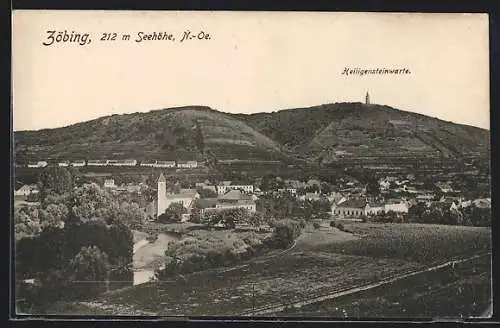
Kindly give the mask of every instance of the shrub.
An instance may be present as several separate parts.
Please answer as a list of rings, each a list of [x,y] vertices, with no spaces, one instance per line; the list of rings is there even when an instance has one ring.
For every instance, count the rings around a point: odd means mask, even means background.
[[[330,227],[336,227],[336,222],[335,221],[331,221],[330,223]]]
[[[321,225],[317,222],[315,222],[314,221],[313,226],[315,229],[320,229]]]
[[[299,223],[297,221],[289,220],[278,223],[276,227],[271,240],[274,245],[279,248],[286,248],[292,245],[296,238],[301,234],[302,230]]]

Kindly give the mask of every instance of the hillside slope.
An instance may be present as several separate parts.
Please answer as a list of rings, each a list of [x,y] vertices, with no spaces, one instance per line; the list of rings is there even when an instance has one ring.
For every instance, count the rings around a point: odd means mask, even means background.
[[[63,159],[116,158],[157,159],[203,159],[208,152],[220,159],[265,160],[283,160],[292,157],[315,161],[321,158],[325,163],[341,159],[386,158],[423,158],[436,157],[453,158],[481,156],[489,156],[489,131],[474,127],[456,124],[414,113],[402,111],[386,106],[355,103],[336,103],[306,108],[291,109],[268,113],[246,114],[229,114],[200,106],[192,106],[159,110],[142,113],[108,116],[62,128],[16,132],[14,136],[17,159]]]
[[[220,159],[233,158],[269,159],[273,160],[282,158],[281,146],[247,125],[242,121],[206,107],[192,106],[187,107],[150,111],[151,112],[108,116],[62,128],[16,132],[14,138],[17,158],[55,158],[74,159],[125,158],[148,159],[179,159],[186,160],[203,158],[203,153],[211,152]]]
[[[333,161],[341,158],[384,157],[438,157],[455,158],[465,156],[487,155],[489,151],[489,131],[474,127],[456,124],[414,113],[402,111],[386,106],[355,103],[338,103],[305,108],[292,109],[269,113],[261,113],[250,115],[236,115],[240,119],[245,120],[248,124],[295,153],[311,159],[323,157],[325,161]]]

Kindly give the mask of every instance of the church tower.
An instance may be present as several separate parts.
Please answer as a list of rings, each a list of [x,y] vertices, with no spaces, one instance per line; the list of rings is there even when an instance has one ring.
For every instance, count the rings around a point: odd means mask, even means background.
[[[158,218],[161,214],[164,214],[167,208],[166,189],[167,191],[166,180],[163,174],[164,173],[161,173],[157,183],[158,184],[157,193],[157,214]]]
[[[370,104],[370,97],[368,92],[367,91],[365,98],[365,104],[368,104],[366,105]]]

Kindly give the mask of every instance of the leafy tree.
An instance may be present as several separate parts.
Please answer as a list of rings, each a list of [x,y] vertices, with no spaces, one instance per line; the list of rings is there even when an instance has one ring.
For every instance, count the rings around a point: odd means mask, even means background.
[[[280,186],[276,176],[271,174],[266,174],[265,176],[264,174],[260,187],[262,191],[272,191],[277,190]]]
[[[145,216],[143,211],[140,209],[138,204],[134,202],[130,203],[126,202],[121,202],[118,212],[118,216],[114,220],[120,221],[131,228],[131,229],[135,229],[139,228],[142,224]]]
[[[103,252],[96,246],[91,246],[87,247],[83,247],[70,262],[68,270],[69,270],[69,278],[73,283],[73,292],[78,296],[85,296],[97,294],[106,290],[106,284],[109,279],[110,265],[107,254]],[[85,282],[93,282],[90,284]]]
[[[14,221],[15,233],[18,237],[38,235],[42,229],[40,222],[39,214],[39,210],[36,208],[27,208],[16,208],[14,212]]]
[[[50,204],[45,208],[40,211],[40,221],[42,229],[44,229],[47,227],[62,227],[67,220],[69,212],[68,208],[63,204]]]
[[[427,207],[426,203],[422,202],[419,202],[409,208],[408,210],[408,214],[418,219],[422,217],[427,209]]]
[[[73,178],[69,170],[64,167],[45,167],[38,177],[38,183],[42,200],[46,195],[57,194],[59,195],[71,192],[73,189]]]
[[[276,226],[273,234],[272,239],[277,247],[286,248],[291,246],[297,237],[301,234],[302,230],[299,222],[292,220],[287,220],[285,221],[279,222]]]
[[[158,218],[159,223],[160,222],[166,223],[173,222],[180,222],[183,214],[187,213],[187,211],[185,207],[180,203],[173,203],[166,209],[165,213],[161,214]]]
[[[255,227],[258,227],[266,223],[266,221],[264,217],[261,213],[253,212],[252,213],[248,213],[248,219],[247,219],[249,224]]]
[[[73,191],[70,201],[71,207],[70,216],[78,222],[85,222],[97,217],[104,217],[106,212],[109,216],[118,214],[118,209],[111,196],[103,189],[93,182],[92,184],[85,184]]]
[[[324,182],[322,182],[321,185],[321,193],[325,195],[326,195],[330,194],[333,190],[333,188],[331,184]]]
[[[480,208],[473,204],[467,208],[463,212],[463,216],[464,224],[474,226],[491,226],[491,210],[488,208]]]
[[[243,208],[233,208],[231,209],[224,209],[216,211],[212,211],[205,213],[204,219],[206,223],[210,226],[214,226],[219,224],[223,224],[227,228],[234,228],[236,224],[247,223],[256,226],[262,224],[263,220],[262,216],[256,213],[250,213],[247,209]]]
[[[213,198],[217,197],[217,193],[214,190],[205,188],[201,188],[197,189],[197,191],[200,196],[200,198]]]

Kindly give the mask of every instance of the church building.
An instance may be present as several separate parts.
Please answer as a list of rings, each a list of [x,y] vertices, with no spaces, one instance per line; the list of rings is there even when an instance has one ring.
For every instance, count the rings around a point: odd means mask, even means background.
[[[180,203],[187,209],[189,213],[195,200],[199,198],[199,194],[197,193],[196,189],[181,189],[179,193],[167,193],[167,182],[162,172],[157,182],[158,186],[157,191],[157,198],[156,205],[157,211],[156,213],[158,217],[166,211],[171,204],[176,203]]]

